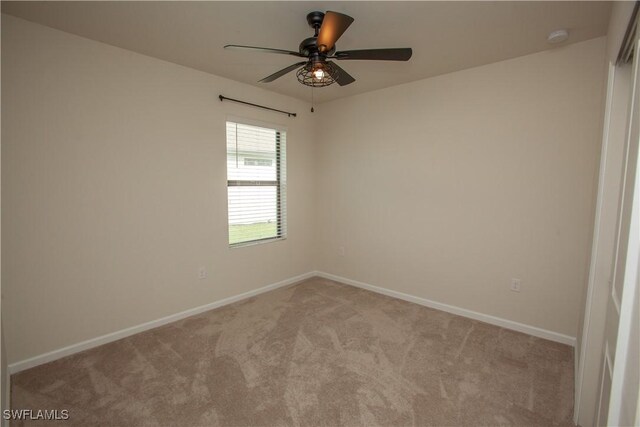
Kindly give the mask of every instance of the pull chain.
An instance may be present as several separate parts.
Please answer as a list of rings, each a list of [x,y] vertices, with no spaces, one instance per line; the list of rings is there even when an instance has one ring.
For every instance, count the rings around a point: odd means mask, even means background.
[[[311,86],[311,113],[315,112],[314,111],[314,101],[313,92],[314,88],[315,87]]]

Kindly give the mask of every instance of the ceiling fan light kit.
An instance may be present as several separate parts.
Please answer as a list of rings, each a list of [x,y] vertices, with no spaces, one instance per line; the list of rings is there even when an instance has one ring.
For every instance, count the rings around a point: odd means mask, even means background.
[[[335,76],[337,75],[335,68],[330,62],[323,63],[317,62],[319,63],[307,63],[295,73],[299,82],[307,86],[316,87],[323,87],[328,86],[336,82]]]
[[[306,59],[302,62],[296,63],[260,80],[263,83],[269,83],[295,70],[298,81],[306,86],[315,87],[325,87],[335,83],[344,86],[355,82],[355,78],[330,59],[341,60],[367,60],[408,61],[412,55],[412,48],[397,48],[342,51],[336,51],[336,42],[354,21],[353,17],[340,13],[331,11],[323,12],[315,11],[307,14],[307,22],[314,31],[314,36],[304,39],[299,45],[298,52],[289,50],[239,45],[225,45],[225,49],[238,49],[288,55]]]

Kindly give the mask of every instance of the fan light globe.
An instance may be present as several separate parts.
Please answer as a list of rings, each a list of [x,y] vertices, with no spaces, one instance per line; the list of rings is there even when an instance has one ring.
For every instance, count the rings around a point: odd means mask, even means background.
[[[310,61],[298,70],[296,74],[299,82],[307,86],[316,87],[323,87],[328,86],[336,82],[334,77],[335,73],[335,67],[329,62],[315,63]]]

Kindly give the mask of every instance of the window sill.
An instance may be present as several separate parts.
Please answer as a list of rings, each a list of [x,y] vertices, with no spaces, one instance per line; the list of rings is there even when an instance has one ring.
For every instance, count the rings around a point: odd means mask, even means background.
[[[267,238],[256,240],[231,244],[229,244],[229,248],[233,249],[242,247],[259,245],[269,243],[277,242],[286,240],[286,236],[282,236],[284,237],[277,237]]]

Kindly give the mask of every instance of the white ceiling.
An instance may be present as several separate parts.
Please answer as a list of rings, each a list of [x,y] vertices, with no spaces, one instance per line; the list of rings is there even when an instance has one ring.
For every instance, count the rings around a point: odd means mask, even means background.
[[[298,83],[294,72],[269,84],[256,83],[261,78],[300,60],[289,56],[223,50],[224,44],[240,44],[296,50],[301,40],[314,34],[306,22],[306,13],[316,10],[333,10],[353,16],[356,20],[337,43],[338,50],[392,47],[412,47],[414,53],[410,62],[340,61],[340,65],[358,80],[345,88],[335,85],[313,91],[317,103],[524,55],[552,48],[545,40],[551,30],[566,28],[570,30],[570,38],[567,44],[605,35],[610,11],[610,3],[585,1],[577,2],[377,2],[372,1],[334,2],[303,1],[291,2],[187,2],[180,1],[102,2],[10,2],[2,1],[2,12],[116,46],[306,100],[310,99],[310,89]]]

